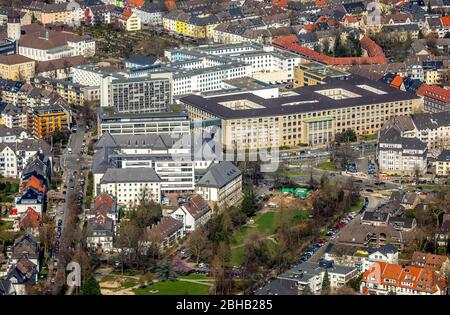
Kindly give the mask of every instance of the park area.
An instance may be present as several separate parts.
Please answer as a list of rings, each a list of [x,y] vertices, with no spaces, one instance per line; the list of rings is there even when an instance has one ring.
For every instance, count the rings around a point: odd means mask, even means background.
[[[103,295],[207,295],[211,286],[213,285],[213,279],[204,275],[196,274],[181,276],[174,280],[155,280],[148,285],[142,284],[140,275],[131,273],[127,273],[123,275],[119,273],[112,273],[99,277],[99,284]]]
[[[233,266],[237,266],[241,265],[242,261],[243,250],[246,238],[254,232],[258,232],[265,240],[269,249],[274,251],[277,243],[276,239],[277,229],[281,220],[287,217],[286,219],[299,224],[308,219],[309,213],[309,209],[312,207],[310,197],[306,201],[288,194],[277,193],[266,203],[274,205],[274,208],[268,208],[266,207],[255,215],[246,225],[233,235],[231,242],[231,262]]]

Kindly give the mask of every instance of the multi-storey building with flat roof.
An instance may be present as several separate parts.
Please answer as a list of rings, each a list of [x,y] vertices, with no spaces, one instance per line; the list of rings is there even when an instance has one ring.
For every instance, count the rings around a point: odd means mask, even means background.
[[[55,131],[67,129],[69,128],[70,120],[68,112],[63,107],[56,105],[50,106],[40,106],[32,108],[29,114],[29,122],[31,126],[32,124],[33,135],[39,139],[46,138],[50,137]]]
[[[408,115],[421,110],[422,106],[420,98],[411,93],[398,90],[381,83],[354,76],[347,80],[328,79],[326,84],[305,87],[292,90],[289,96],[265,99],[249,93],[238,94],[207,98],[195,95],[186,96],[180,99],[188,111],[191,121],[201,121],[205,124],[214,125],[221,128],[221,141],[225,148],[249,148],[253,149],[286,146],[293,146],[302,144],[315,145],[324,145],[333,140],[336,132],[341,132],[349,128],[354,130],[357,135],[364,135],[375,134],[390,119],[395,116]]]
[[[101,107],[114,107],[118,113],[149,113],[165,111],[172,102],[172,98],[170,84],[170,75],[165,74],[161,75],[154,75],[146,77],[141,77],[133,78],[116,75],[103,78],[100,86],[101,102]]]
[[[159,191],[163,192],[188,191],[194,191],[195,187],[195,171],[199,170],[203,172],[207,169],[213,159],[209,159],[201,157],[197,157],[194,152],[191,142],[187,143],[190,137],[184,138],[175,138],[170,135],[158,135],[154,134],[134,135],[112,135],[108,133],[104,133],[95,146],[95,152],[93,160],[94,188],[96,195],[108,187],[103,186],[111,180],[105,181],[107,178],[111,178],[109,169],[131,169],[140,168],[150,169],[159,177],[158,185]],[[133,191],[141,186],[132,186],[135,187],[127,192],[128,195],[122,198],[118,198],[118,202],[124,202],[132,200],[124,198],[132,196],[137,198],[138,194]]]
[[[120,114],[115,112],[113,108],[106,107],[98,109],[98,133],[101,135],[107,132],[113,135],[118,134],[138,135],[139,134],[190,134],[190,122],[186,112],[177,110],[172,111],[148,114]],[[176,106],[175,105],[170,107],[172,108]]]
[[[294,69],[294,77],[293,88],[308,86],[325,83],[325,78],[342,78],[344,79],[352,74],[346,72],[326,66],[322,64],[314,62],[307,63],[301,63],[297,65]]]

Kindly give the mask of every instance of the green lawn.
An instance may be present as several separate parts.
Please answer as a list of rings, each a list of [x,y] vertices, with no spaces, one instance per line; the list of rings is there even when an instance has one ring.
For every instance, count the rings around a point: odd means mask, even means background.
[[[420,184],[416,185],[407,185],[412,189],[417,189],[417,187],[421,187],[422,189],[429,190],[433,190],[445,192],[450,192],[450,185],[443,185],[425,184]]]
[[[364,198],[360,198],[357,202],[353,204],[349,210],[346,212],[359,212],[361,208],[364,204]]]
[[[378,136],[377,134],[372,134],[370,135],[366,135],[361,137],[360,140],[365,141],[367,141],[376,140]]]
[[[325,161],[327,162],[322,162],[317,164],[316,167],[320,169],[331,171],[335,171],[337,170],[335,165],[330,161]]]
[[[132,291],[137,295],[208,295],[209,286],[201,284],[189,282],[174,280],[176,281],[159,281],[145,288],[141,289],[136,289]]]
[[[190,274],[188,275],[178,277],[181,279],[199,280],[204,280],[213,279],[205,275],[201,274]]]

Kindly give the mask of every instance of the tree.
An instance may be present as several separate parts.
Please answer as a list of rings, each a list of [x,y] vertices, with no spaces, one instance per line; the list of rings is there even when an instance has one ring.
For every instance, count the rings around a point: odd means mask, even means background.
[[[196,229],[190,236],[188,240],[187,246],[191,249],[197,265],[202,257],[205,258],[203,257],[209,256],[210,252],[211,246],[209,239],[208,239],[206,230],[202,228],[198,229]]]
[[[427,13],[430,14],[432,13],[431,0],[429,0],[427,6]]]
[[[248,187],[244,192],[244,196],[241,205],[242,211],[249,217],[253,216],[255,213],[257,209],[255,195],[252,187]]]
[[[150,273],[147,273],[143,275],[139,278],[139,283],[144,286],[148,286],[148,285],[152,284],[155,278],[155,276],[154,275]]]
[[[156,269],[156,273],[159,279],[164,280],[174,280],[177,278],[177,274],[176,274],[170,261],[168,260],[163,260],[159,262],[158,263]]]
[[[313,295],[313,294],[309,285],[310,284],[306,284],[304,288],[303,287],[302,295]]]
[[[91,276],[87,278],[83,285],[81,293],[83,295],[102,295],[100,287],[96,279],[92,276]]]
[[[143,229],[159,222],[162,216],[162,209],[160,204],[158,204],[151,199],[154,197],[144,190],[142,193],[139,204],[132,207],[128,215],[130,222],[134,223],[138,227]]]
[[[326,295],[330,293],[330,288],[331,290],[330,284],[331,286],[330,281],[328,271],[326,268],[322,283],[322,287],[321,292],[322,295]]]
[[[242,257],[242,261],[241,265],[245,271],[245,273],[249,276],[259,271],[261,267],[270,267],[272,261],[267,243],[261,236],[258,232],[252,232],[247,238],[244,243],[244,248]]]

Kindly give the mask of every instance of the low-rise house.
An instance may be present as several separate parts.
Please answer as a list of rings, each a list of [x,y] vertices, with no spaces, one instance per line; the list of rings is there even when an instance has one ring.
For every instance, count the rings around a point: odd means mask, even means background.
[[[447,270],[450,266],[450,259],[446,256],[420,252],[414,252],[411,261],[411,265],[415,267],[432,269],[433,270],[439,272],[443,270]]]
[[[450,239],[450,214],[444,214],[443,219],[443,221],[440,228],[439,229],[436,234],[437,244],[440,246],[447,246],[448,243]]]
[[[115,197],[106,193],[101,193],[95,197],[93,203],[92,208],[85,212],[86,219],[95,218],[98,214],[103,216],[108,217],[114,221],[112,222],[118,223],[119,217],[117,206],[117,201]]]
[[[87,233],[86,240],[88,248],[95,250],[99,250],[109,253],[113,248],[113,244],[114,232],[115,228],[114,221],[110,218],[106,216],[100,214],[96,217],[92,217],[87,220]]]
[[[433,270],[411,266],[385,263],[386,262],[375,262],[362,276],[360,288],[360,292],[366,295],[385,295],[391,292],[400,295],[439,295],[443,294],[446,285],[445,281],[440,280],[437,275]]]
[[[398,263],[398,259],[399,251],[397,247],[390,244],[383,245],[378,248],[355,246],[340,244],[329,243],[325,251],[324,258],[330,261],[334,261],[335,264],[345,266],[353,267],[357,268],[359,272],[363,272],[370,268],[371,264],[374,262],[380,261],[394,264]]]
[[[12,286],[12,282],[8,280],[1,280],[0,278],[0,296],[5,295],[16,295],[16,292],[13,285]]]
[[[184,228],[183,223],[171,217],[165,217],[157,224],[147,228],[145,231],[145,241],[146,245],[157,244],[164,250],[174,245],[177,241],[185,236],[185,232]]]
[[[240,201],[242,197],[242,173],[234,164],[228,161],[222,161],[217,164],[213,163],[209,166],[206,172],[196,184],[196,193],[200,194],[205,200],[209,202],[212,208],[216,207],[220,210],[230,206],[234,205]]]
[[[449,90],[433,85],[423,84],[417,92],[418,95],[423,97],[424,101],[424,107],[425,111],[435,113],[437,112],[450,111],[450,90]]]
[[[203,225],[210,220],[212,211],[206,200],[200,195],[195,195],[191,197],[182,205],[171,214],[171,217],[183,223],[184,228],[186,232],[191,232]]]
[[[16,198],[15,207],[19,215],[26,212],[30,208],[34,209],[37,212],[41,214],[43,213],[45,205],[45,194],[33,188],[27,188],[21,196]]]
[[[14,265],[8,273],[5,280],[9,280],[12,284],[17,295],[26,295],[26,291],[28,286],[33,286],[37,283],[38,277],[38,270],[36,265],[26,257],[21,257]]]
[[[20,127],[9,127],[5,125],[0,125],[0,143],[14,143],[19,142],[24,139],[32,139],[30,133],[27,129]]]
[[[31,208],[28,208],[26,212],[22,214],[19,223],[19,228],[34,237],[39,237],[39,229],[41,221],[41,216],[38,212]]]
[[[28,234],[24,234],[24,235],[18,238],[14,242],[10,263],[13,264],[17,264],[20,259],[25,257],[25,258],[29,259],[32,263],[36,265],[36,269],[39,271],[40,270],[39,266],[40,262],[40,253],[39,244],[35,238]]]

